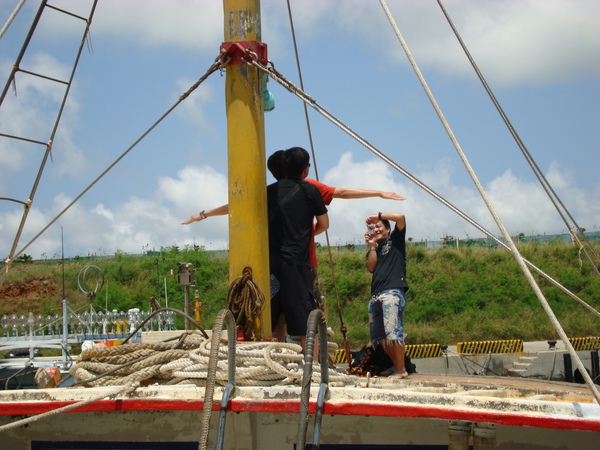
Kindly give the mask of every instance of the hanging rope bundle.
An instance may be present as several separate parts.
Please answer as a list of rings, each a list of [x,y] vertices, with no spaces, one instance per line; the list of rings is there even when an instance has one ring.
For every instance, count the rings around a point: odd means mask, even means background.
[[[252,277],[252,268],[248,266],[243,269],[243,274],[232,282],[229,288],[227,298],[227,307],[232,313],[235,319],[236,325],[243,327],[245,340],[250,341],[255,339],[254,331],[257,319],[260,315],[266,301],[264,293]]]

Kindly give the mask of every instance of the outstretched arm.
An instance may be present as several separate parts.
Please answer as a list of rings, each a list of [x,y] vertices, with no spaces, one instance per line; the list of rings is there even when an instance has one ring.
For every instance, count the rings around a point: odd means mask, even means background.
[[[182,225],[186,225],[194,222],[201,221],[209,217],[214,216],[220,216],[228,214],[228,203],[219,207],[204,211],[198,214],[193,215],[187,220],[181,223]]]
[[[364,198],[375,197],[379,197],[384,199],[399,200],[406,200],[405,197],[393,192],[386,192],[375,190],[370,190],[350,188],[335,188],[333,195],[333,198],[355,199]]]

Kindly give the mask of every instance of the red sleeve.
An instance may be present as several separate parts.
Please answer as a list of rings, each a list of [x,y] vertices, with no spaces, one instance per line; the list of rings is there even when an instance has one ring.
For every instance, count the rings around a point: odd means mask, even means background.
[[[329,205],[333,198],[333,194],[335,190],[335,187],[331,187],[324,184],[316,180],[306,178],[305,181],[317,187],[323,199],[324,205]],[[311,237],[310,254],[310,261],[311,267],[317,267],[318,263],[316,255],[314,240],[314,233]]]
[[[333,198],[333,194],[336,188],[328,186],[316,180],[307,178],[304,180],[317,187],[323,199],[325,205],[329,205]]]
[[[315,241],[314,230],[313,228],[313,232],[311,234],[311,239],[309,252],[310,264],[311,267],[318,267],[318,262],[316,254]]]

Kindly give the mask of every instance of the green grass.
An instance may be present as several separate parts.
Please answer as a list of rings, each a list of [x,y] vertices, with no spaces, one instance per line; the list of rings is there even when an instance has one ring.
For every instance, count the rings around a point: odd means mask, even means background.
[[[507,250],[480,248],[427,250],[409,246],[407,257],[407,276],[410,286],[405,314],[405,330],[408,334],[407,344],[420,344],[431,343],[454,344],[460,341],[510,339],[538,340],[557,339],[557,333],[541,304],[513,256]],[[520,245],[519,251],[530,261],[598,311],[600,307],[600,280],[586,260],[581,265],[578,249],[566,243],[536,244],[529,243]],[[332,255],[343,320],[351,348],[368,343],[368,323],[367,310],[370,276],[364,267],[364,254],[334,251]],[[600,336],[600,318],[536,273],[535,279],[566,333],[571,337]],[[321,249],[318,254],[320,261],[320,282],[329,299],[329,322],[339,339],[340,323],[337,304],[335,299],[327,249]],[[352,266],[353,272],[347,271]]]
[[[437,343],[450,345],[462,341],[508,339],[540,340],[557,339],[557,334],[533,291],[512,255],[503,249],[469,248],[459,250],[447,248],[432,251],[410,246],[407,255],[409,289],[405,314],[405,330],[408,334],[407,344]],[[78,275],[85,266],[93,264],[101,269],[107,282],[92,300],[96,311],[103,308],[123,310],[136,307],[147,311],[150,296],[157,296],[158,289],[164,307],[165,281],[170,307],[183,309],[183,287],[178,284],[177,262],[190,262],[195,269],[196,286],[189,289],[192,300],[196,289],[204,306],[202,312],[204,328],[211,329],[216,313],[225,307],[229,281],[227,257],[212,254],[197,247],[181,249],[171,247],[164,250],[160,260],[153,256],[137,257],[119,253],[113,258],[91,262],[70,262],[64,265],[60,262],[22,263],[13,265],[0,290],[0,317],[4,315],[33,313],[46,315],[60,313],[60,299],[64,294],[73,310],[82,311],[89,307],[90,298],[80,291],[77,283]],[[317,252],[320,263],[320,286],[328,301],[328,323],[336,333],[335,340],[342,344],[340,315],[347,330],[346,337],[351,348],[359,348],[369,342],[367,306],[370,293],[371,274],[365,269],[364,253],[338,248],[332,249],[333,273],[330,267],[328,249],[320,248]],[[600,310],[600,279],[576,248],[566,243],[528,244],[518,247],[524,257],[543,270],[595,309]],[[534,272],[534,277],[569,337],[600,336],[600,318]],[[45,281],[46,291],[37,297],[14,297],[6,290],[34,280]],[[336,297],[333,281],[335,275]]]

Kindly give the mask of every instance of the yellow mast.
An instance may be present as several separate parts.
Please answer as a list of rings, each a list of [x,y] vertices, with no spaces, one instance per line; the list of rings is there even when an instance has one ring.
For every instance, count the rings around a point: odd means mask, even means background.
[[[259,329],[255,330],[260,338],[268,338],[271,334],[269,279],[268,229],[266,191],[266,170],[265,147],[263,89],[262,77],[257,68],[243,63],[227,64],[226,71],[226,108],[228,129],[229,265],[230,282],[242,274],[244,268],[249,265],[253,271],[253,278],[265,294],[267,301],[261,315]],[[224,0],[224,36],[226,42],[261,42],[260,0]]]

